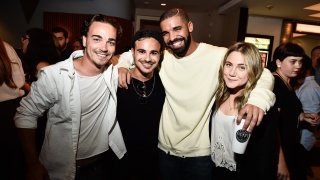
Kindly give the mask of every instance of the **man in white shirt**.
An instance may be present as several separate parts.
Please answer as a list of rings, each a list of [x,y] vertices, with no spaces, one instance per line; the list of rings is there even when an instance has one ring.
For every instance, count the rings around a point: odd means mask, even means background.
[[[27,179],[59,179],[63,180],[82,179],[93,179],[97,180],[104,179],[109,175],[105,171],[105,167],[103,159],[104,154],[110,147],[120,159],[126,151],[121,132],[118,124],[116,120],[116,91],[118,82],[117,73],[117,69],[109,63],[115,51],[117,38],[120,31],[120,27],[116,21],[103,15],[95,15],[89,22],[85,23],[85,32],[83,36],[83,40],[84,50],[76,51],[66,60],[51,66],[48,66],[41,70],[39,79],[33,83],[29,94],[22,100],[15,116],[15,123],[18,129],[26,159],[27,170]],[[39,158],[36,151],[35,138],[35,130],[37,127],[37,119],[48,109],[47,122],[43,144]]]

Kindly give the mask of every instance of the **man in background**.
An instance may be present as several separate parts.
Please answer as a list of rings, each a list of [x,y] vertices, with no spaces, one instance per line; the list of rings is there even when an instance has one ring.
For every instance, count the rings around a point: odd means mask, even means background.
[[[312,65],[314,69],[314,72],[315,80],[318,84],[319,86],[320,84],[320,45],[315,47],[314,47],[311,52]]]
[[[57,43],[57,47],[60,54],[60,60],[66,60],[71,55],[72,51],[68,44],[69,42],[68,32],[63,28],[58,26],[52,29],[52,33],[53,35],[56,39]]]

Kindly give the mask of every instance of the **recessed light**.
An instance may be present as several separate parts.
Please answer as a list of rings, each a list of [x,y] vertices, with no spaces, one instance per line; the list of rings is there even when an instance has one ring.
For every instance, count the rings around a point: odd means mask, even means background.
[[[161,6],[166,6],[166,3],[161,3]]]
[[[315,13],[317,14],[312,14],[308,16],[319,18],[320,18],[320,13]]]
[[[271,4],[264,6],[269,10],[273,9],[275,7]]]
[[[316,4],[303,8],[309,10],[320,11],[320,3]]]

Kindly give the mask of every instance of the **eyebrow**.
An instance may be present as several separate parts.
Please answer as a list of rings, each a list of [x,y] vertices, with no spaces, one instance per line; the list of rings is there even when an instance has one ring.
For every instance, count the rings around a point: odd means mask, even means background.
[[[96,37],[102,39],[103,39],[102,36],[98,35],[93,35],[90,37]],[[108,38],[108,41],[116,41],[116,39],[112,38]]]

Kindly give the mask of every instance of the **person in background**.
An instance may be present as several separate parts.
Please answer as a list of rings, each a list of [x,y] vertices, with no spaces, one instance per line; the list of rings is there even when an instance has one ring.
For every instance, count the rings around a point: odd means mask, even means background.
[[[279,152],[278,175],[278,179],[302,180],[306,180],[305,151],[299,140],[299,134],[300,132],[299,127],[302,121],[308,121],[315,118],[311,115],[303,113],[301,102],[296,95],[292,85],[292,80],[297,77],[301,69],[303,62],[302,60],[305,55],[303,48],[296,44],[289,42],[278,46],[275,51],[273,56],[273,60],[269,65],[270,70],[272,71],[275,78],[274,92],[276,96],[276,102],[275,106],[279,108],[279,128],[280,145]]]
[[[315,82],[316,81],[320,86],[320,45],[315,47],[311,50],[311,53],[312,65],[314,69]]]
[[[159,74],[165,89],[166,97],[161,116],[159,130],[158,146],[159,150],[159,165],[161,178],[168,180],[172,179],[177,180],[181,179],[185,180],[192,179],[211,179],[212,175],[213,163],[210,157],[209,123],[212,105],[215,99],[215,93],[218,86],[218,70],[225,54],[227,50],[226,48],[218,47],[203,43],[196,42],[193,38],[192,34],[194,27],[185,10],[178,8],[174,8],[166,11],[160,16],[160,25],[164,41],[167,48],[164,53],[164,57]],[[261,121],[265,111],[269,109],[273,104],[274,100],[274,95],[272,92],[273,82],[273,78],[270,72],[266,70],[261,77],[256,89],[252,90],[252,95],[243,109],[239,112],[238,123],[243,115],[247,112],[247,119],[244,128],[247,128],[251,124],[249,129],[251,132],[255,125]],[[130,61],[122,61],[120,56],[118,67],[126,67],[119,70],[119,81],[121,87],[127,87],[127,82],[130,83],[128,69],[131,64]],[[134,59],[127,51],[128,55],[124,54],[124,58]]]
[[[164,47],[163,40],[160,32],[148,30],[142,30],[137,32],[136,32],[133,38],[131,51],[134,58],[135,66],[130,72],[132,77],[131,82],[127,89],[122,88],[118,88],[117,95],[118,101],[117,114],[117,118],[122,131],[127,150],[124,158],[120,160],[123,165],[119,171],[125,175],[123,179],[128,180],[134,179],[145,180],[155,180],[159,178],[158,167],[158,147],[157,149],[158,139],[159,123],[165,96],[164,88],[160,79],[158,72],[162,58]]]
[[[16,52],[12,46],[5,42],[0,38],[0,126],[1,148],[0,152],[3,156],[2,160],[5,165],[2,169],[1,177],[9,177],[13,179],[23,179],[23,165],[21,162],[23,158],[16,131],[13,119],[15,113],[21,99],[25,95],[25,91],[23,89],[25,82],[24,69],[23,71],[22,63]]]
[[[64,60],[68,59],[72,52],[73,52],[71,48],[70,48],[68,44],[69,42],[69,36],[67,30],[59,26],[57,26],[53,28],[52,31],[53,36],[56,38],[57,42],[57,47],[59,51],[61,61]]]
[[[317,116],[319,120],[315,119],[309,122],[303,122],[300,129],[301,133],[300,142],[303,145],[307,152],[307,165],[309,166],[310,160],[310,152],[315,144],[316,142],[316,138],[314,133],[317,129],[317,125],[319,124],[320,102],[320,87],[315,80],[314,73],[314,69],[312,65],[312,59],[306,55],[303,59],[303,66],[301,72],[298,77],[297,82],[298,80],[298,85],[295,89],[296,94],[302,104],[302,108],[304,113],[308,113],[313,114],[316,118]],[[312,172],[309,167],[308,168],[308,172]]]
[[[72,51],[81,50],[85,49],[84,48],[82,44],[82,39],[80,38],[76,38],[72,43]]]
[[[233,152],[232,145],[235,121],[239,111],[247,102],[249,95],[254,88],[263,71],[263,67],[259,51],[253,44],[243,42],[239,42],[234,44],[229,48],[219,69],[219,85],[216,94],[216,100],[213,109],[213,115],[211,121],[211,156],[215,166],[213,173],[214,179],[231,179],[235,180],[250,179],[269,180],[276,179],[277,165],[277,155],[276,148],[277,140],[276,136],[277,122],[275,108],[271,108],[260,125],[254,129],[244,154],[237,154]]]
[[[116,21],[103,15],[94,15],[85,25],[83,39],[83,43],[86,48],[82,51],[76,51],[66,60],[42,69],[38,80],[32,84],[30,93],[22,99],[14,119],[25,155],[26,163],[27,179],[84,179],[102,180],[109,176],[105,168],[104,154],[110,147],[120,159],[126,151],[120,129],[116,119],[116,108],[117,104],[116,93],[118,82],[117,74],[118,70],[113,65],[107,65],[115,51],[117,41],[121,32],[120,27]],[[37,127],[37,119],[48,109],[47,123],[44,140],[39,157],[36,152],[35,131]]]
[[[29,72],[26,72],[26,80],[29,85],[33,82],[37,80],[37,67],[39,63],[44,64],[54,64],[59,61],[59,55],[57,50],[55,46],[53,36],[48,32],[42,29],[38,28],[29,28],[25,33],[21,40],[22,44],[22,49],[24,62],[28,64],[28,66]]]
[[[320,112],[320,86],[316,83],[314,75],[314,71],[311,58],[306,55],[303,59],[303,66],[301,72],[298,77],[298,82],[299,86],[298,87],[297,86],[295,91],[297,96],[301,102],[302,104],[303,112],[313,114],[317,118]],[[311,150],[316,141],[316,139],[311,130],[313,126],[314,128],[318,123],[317,119],[313,119],[315,120],[309,122],[305,122],[302,126],[301,135],[301,139],[300,141],[307,151]]]

